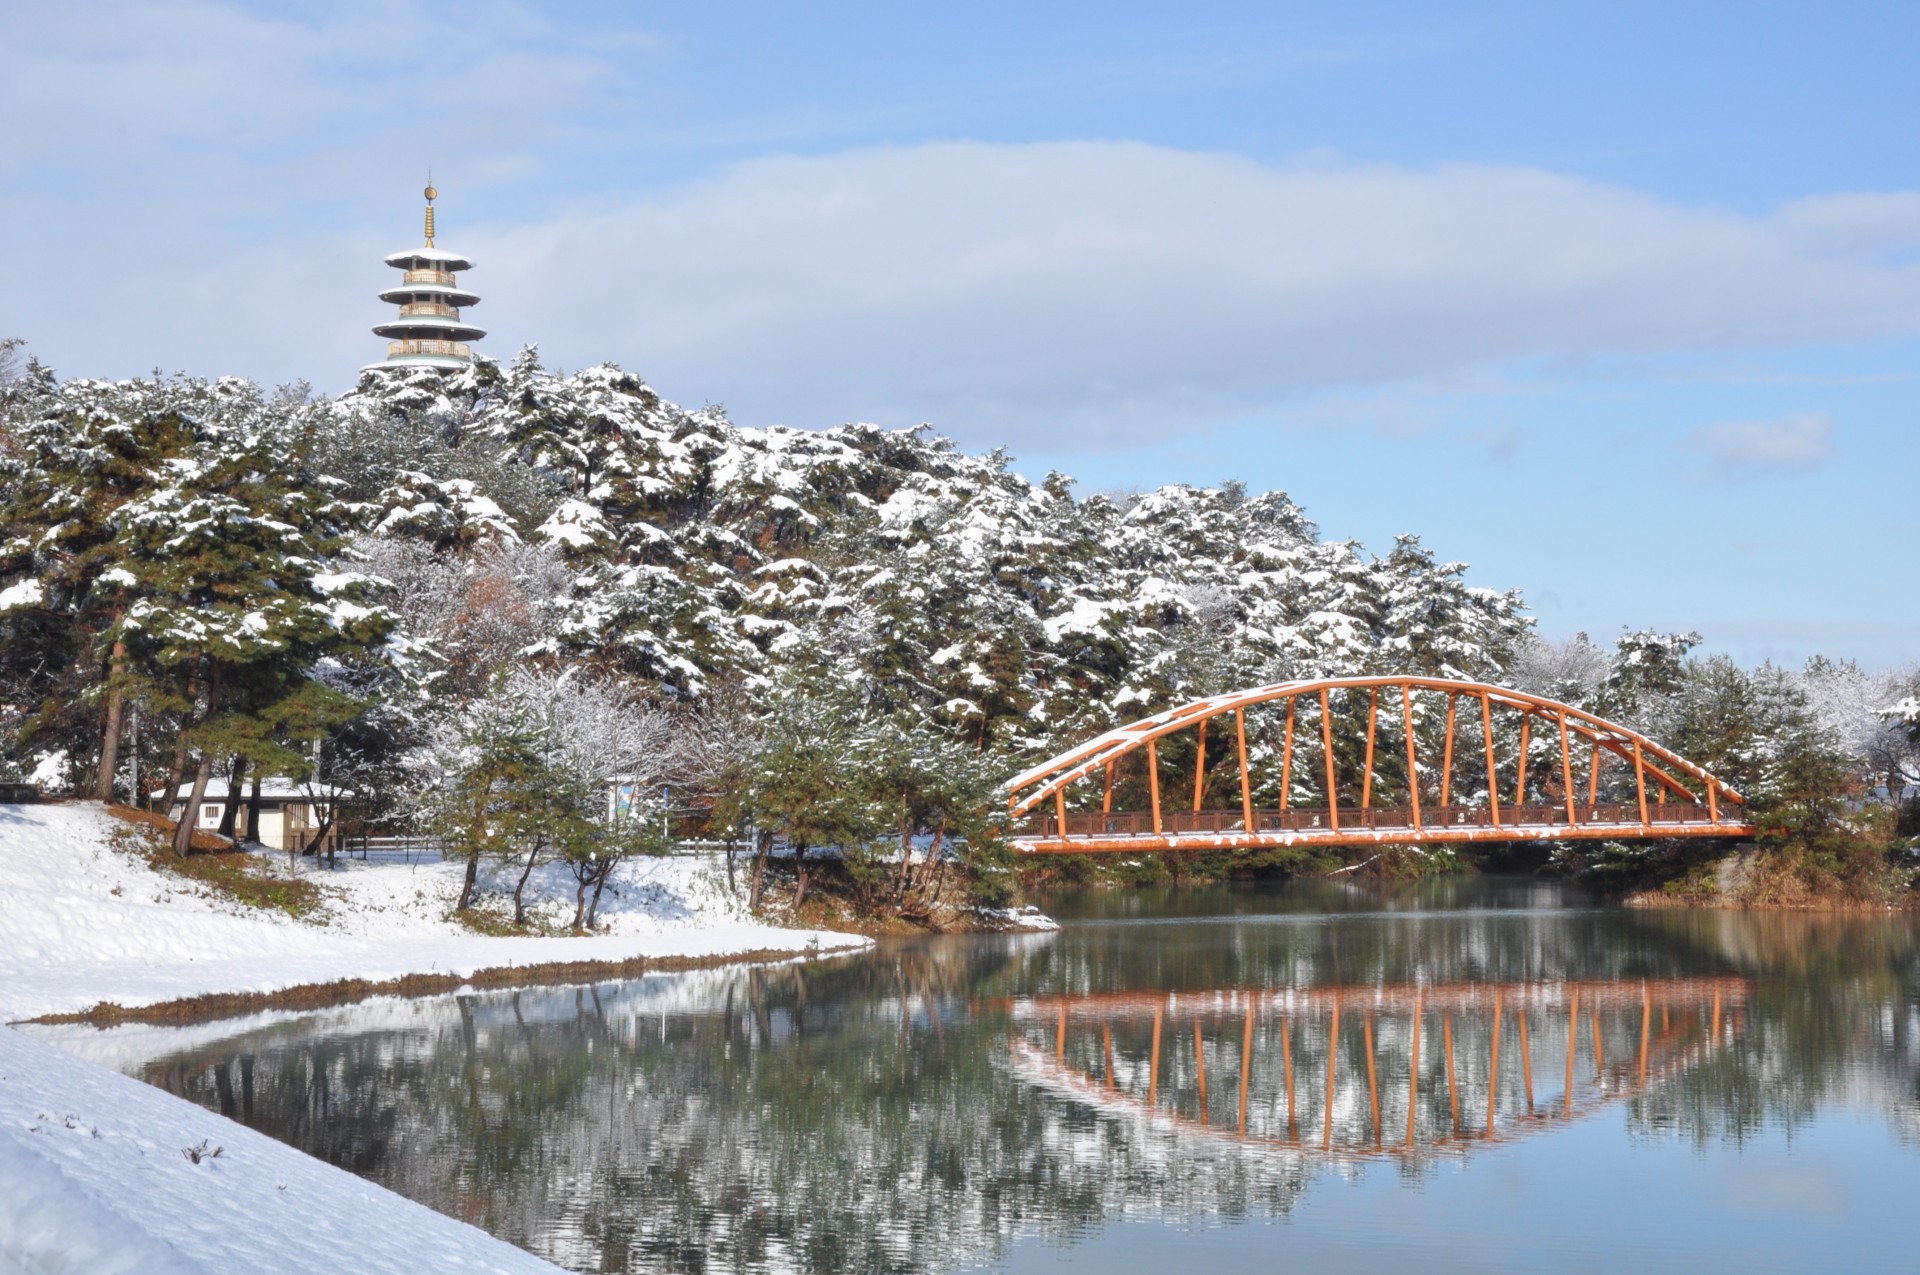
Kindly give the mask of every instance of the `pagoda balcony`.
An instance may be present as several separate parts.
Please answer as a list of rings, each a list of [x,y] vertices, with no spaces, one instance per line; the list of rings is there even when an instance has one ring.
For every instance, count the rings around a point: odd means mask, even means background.
[[[388,359],[414,355],[446,356],[469,360],[471,356],[469,345],[460,342],[423,339],[407,339],[388,342]]]
[[[460,319],[460,310],[452,305],[436,301],[411,301],[400,306],[399,313],[400,317],[417,316],[438,316],[453,319]]]
[[[409,284],[439,284],[449,286],[456,286],[456,280],[453,272],[435,269],[408,269],[403,272],[403,282]]]

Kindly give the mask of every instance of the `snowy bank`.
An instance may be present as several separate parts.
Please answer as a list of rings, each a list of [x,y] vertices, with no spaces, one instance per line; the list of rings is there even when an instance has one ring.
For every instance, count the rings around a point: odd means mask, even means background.
[[[0,1027],[0,1238],[0,1271],[141,1273],[340,1270],[408,1275],[427,1270],[515,1273],[554,1272],[558,1267],[183,1100]]]
[[[209,994],[267,993],[350,978],[378,982],[425,974],[467,978],[482,970],[578,963],[673,959],[721,959],[753,953],[803,955],[864,947],[870,939],[831,932],[774,928],[753,919],[726,889],[720,867],[702,859],[637,860],[622,866],[600,908],[600,931],[590,936],[480,936],[448,918],[460,887],[460,866],[437,861],[364,863],[342,859],[336,870],[278,855],[270,866],[319,883],[328,895],[320,916],[309,922],[238,904],[197,883],[154,870],[125,840],[127,826],[96,805],[0,806],[0,1022],[84,1011],[104,1002],[132,1008]],[[571,920],[573,883],[560,868],[535,875],[536,917],[550,924]]]

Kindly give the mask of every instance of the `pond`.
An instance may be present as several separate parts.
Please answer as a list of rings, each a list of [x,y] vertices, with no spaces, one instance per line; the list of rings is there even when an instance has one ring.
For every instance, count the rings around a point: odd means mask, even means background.
[[[355,1006],[176,1029],[124,1029],[63,1042],[573,1269],[588,1271],[1166,1271],[1212,1266],[1361,1270],[1910,1270],[1920,1169],[1920,925],[1910,916],[1652,912],[1593,906],[1560,885],[1480,880],[1391,888],[1329,884],[1092,893],[1048,899],[1059,934],[917,939],[830,961]]]

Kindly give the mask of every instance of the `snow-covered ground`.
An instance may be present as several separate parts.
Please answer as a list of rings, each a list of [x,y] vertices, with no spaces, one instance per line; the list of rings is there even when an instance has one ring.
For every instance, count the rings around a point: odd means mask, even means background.
[[[586,937],[486,937],[447,919],[460,887],[460,867],[439,861],[362,863],[343,858],[335,871],[305,860],[294,868],[330,893],[320,924],[242,906],[189,881],[154,871],[124,840],[125,825],[96,805],[0,806],[0,1022],[88,1009],[104,1001],[132,1007],[211,993],[267,992],[348,978],[382,981],[414,974],[470,975],[479,969],[553,963],[672,957],[717,958],[757,951],[806,954],[866,946],[871,941],[851,934],[773,928],[752,919],[726,890],[718,864],[692,859],[636,860],[622,866],[600,908],[600,932]],[[573,914],[572,880],[558,867],[535,875],[540,917],[550,922],[567,923]]]
[[[0,1026],[0,1271],[141,1273],[353,1270],[411,1275],[430,1270],[549,1273],[558,1269],[516,1248],[171,1095]]]

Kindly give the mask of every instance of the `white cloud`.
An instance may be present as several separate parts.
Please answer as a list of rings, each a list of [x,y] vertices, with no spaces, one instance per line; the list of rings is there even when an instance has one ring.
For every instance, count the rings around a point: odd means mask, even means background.
[[[958,143],[753,162],[665,197],[467,237],[500,334],[535,338],[566,363],[614,357],[686,396],[724,398],[746,417],[813,425],[844,418],[930,419],[978,437],[1036,438],[1064,429],[1122,439],[1177,423],[1246,414],[1315,388],[1439,375],[1516,358],[1725,348],[1844,339],[1920,329],[1920,267],[1885,256],[1889,243],[1920,241],[1920,199],[1854,195],[1810,213],[1799,205],[1768,218],[1683,207],[1632,191],[1536,170],[1491,167],[1282,169],[1231,156],[1105,142],[1008,146]]]
[[[1700,427],[1689,436],[1693,446],[1704,453],[1710,472],[1741,476],[1764,472],[1790,472],[1806,470],[1823,462],[1833,453],[1835,428],[1832,419],[1824,413],[1802,413],[1768,421],[1723,422]]]
[[[615,359],[683,401],[721,400],[748,423],[931,422],[972,442],[1054,453],[1161,438],[1199,423],[1250,419],[1329,389],[1467,377],[1509,361],[1762,348],[1920,332],[1920,195],[1849,195],[1797,202],[1762,217],[1680,205],[1641,192],[1540,170],[1508,167],[1269,166],[1240,157],[1125,143],[1073,142],[1019,146],[955,143],[756,160],[651,198],[608,200],[532,221],[478,225],[481,195],[452,178],[442,237],[475,258],[485,348],[504,358],[527,340],[567,367]],[[381,254],[408,243],[417,212],[403,204],[376,234],[349,223],[323,233],[256,227],[247,242],[176,204],[109,231],[115,208],[30,208],[0,202],[13,241],[45,245],[20,259],[0,300],[0,332],[20,332],[67,374],[126,374],[157,365],[344,387],[359,364],[379,356]],[[76,295],[69,263],[103,241],[115,245],[113,285]]]

